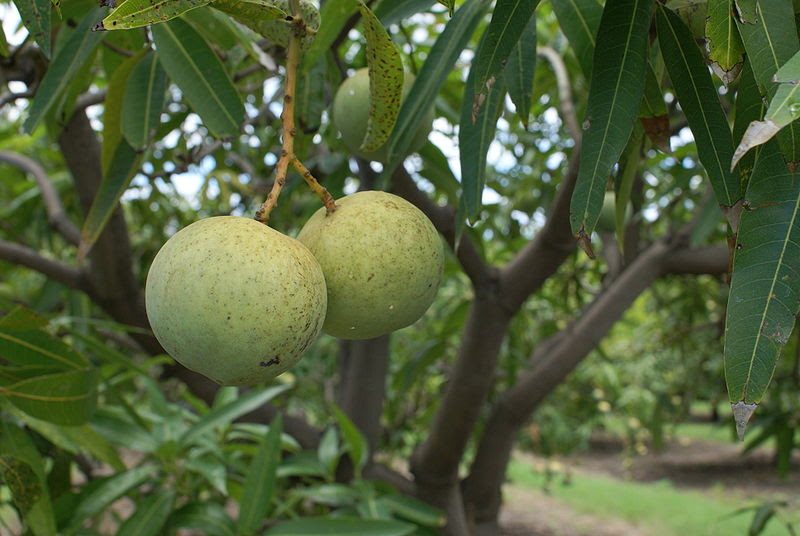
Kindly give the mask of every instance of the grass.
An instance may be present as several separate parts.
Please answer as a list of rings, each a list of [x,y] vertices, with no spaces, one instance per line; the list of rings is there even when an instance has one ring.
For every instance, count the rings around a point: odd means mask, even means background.
[[[622,519],[645,528],[654,536],[747,536],[752,516],[751,512],[734,516],[730,515],[739,508],[751,505],[736,497],[725,497],[722,490],[708,493],[678,490],[669,482],[642,483],[622,481],[608,477],[589,475],[572,475],[571,484],[563,485],[557,480],[551,487],[551,495],[568,504],[577,511],[601,517]],[[521,460],[512,460],[509,467],[508,476],[512,483],[529,489],[542,490],[546,478]],[[777,520],[771,520],[762,534],[766,536],[787,536],[787,532]]]

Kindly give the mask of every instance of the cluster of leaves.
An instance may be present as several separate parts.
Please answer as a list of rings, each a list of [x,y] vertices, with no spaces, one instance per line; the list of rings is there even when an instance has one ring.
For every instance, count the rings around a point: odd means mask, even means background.
[[[86,522],[116,517],[117,534],[169,534],[186,527],[212,535],[244,535],[257,533],[269,519],[267,534],[362,534],[383,535],[426,534],[425,527],[441,526],[444,518],[437,511],[386,486],[359,478],[368,457],[366,441],[341,410],[333,409],[339,425],[328,427],[317,451],[303,451],[294,439],[282,432],[280,416],[270,425],[234,421],[291,389],[288,383],[241,393],[234,388],[222,388],[209,407],[182,388],[173,389],[177,399],[170,402],[162,389],[144,370],[164,361],[163,357],[153,358],[140,366],[93,335],[67,330],[63,338],[53,335],[45,319],[19,307],[0,319],[0,353],[7,361],[0,371],[0,400],[2,416],[0,474],[9,499],[34,534],[100,534],[83,528]],[[357,478],[348,484],[336,483],[336,469],[346,454],[355,470]],[[124,496],[135,503],[135,510],[126,517],[118,502]],[[0,523],[6,525],[17,517],[0,505]],[[80,467],[83,477],[76,483],[73,467]]]

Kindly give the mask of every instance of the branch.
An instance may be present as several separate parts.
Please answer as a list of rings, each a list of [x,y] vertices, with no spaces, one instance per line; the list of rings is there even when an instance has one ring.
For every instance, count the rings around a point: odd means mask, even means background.
[[[698,275],[705,274],[718,275],[727,274],[729,267],[729,249],[725,246],[709,246],[705,247],[681,249],[675,252],[666,259],[665,270],[671,274],[689,274]]]
[[[68,217],[66,213],[56,190],[43,167],[35,161],[23,155],[6,151],[0,150],[0,161],[20,169],[27,174],[31,175],[39,187],[48,217],[49,224],[72,245],[78,245],[80,241],[80,232]]]
[[[63,284],[68,287],[90,293],[90,288],[85,273],[81,270],[58,261],[44,257],[35,250],[20,244],[0,239],[0,260],[27,267]]]
[[[577,144],[581,138],[581,130],[578,123],[569,79],[567,69],[561,57],[552,47],[547,46],[537,47],[537,54],[545,58],[550,64],[555,74],[558,89],[561,112],[565,123],[566,129]]]
[[[431,221],[453,250],[466,274],[476,288],[486,287],[496,279],[495,269],[486,264],[476,246],[469,236],[463,235],[457,245],[455,241],[455,211],[451,207],[438,205],[419,189],[414,181],[401,164],[392,175],[392,190],[419,208]],[[369,169],[368,165],[358,167]]]

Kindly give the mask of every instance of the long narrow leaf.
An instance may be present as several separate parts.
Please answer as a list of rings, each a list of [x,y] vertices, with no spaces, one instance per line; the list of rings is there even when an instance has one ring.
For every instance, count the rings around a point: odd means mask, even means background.
[[[249,467],[244,486],[245,492],[240,503],[240,510],[238,522],[239,533],[245,536],[255,533],[259,528],[263,519],[269,515],[272,496],[275,488],[277,467],[280,460],[282,424],[281,416],[279,414],[273,421]]]
[[[167,83],[166,73],[160,65],[155,54],[151,52],[140,62],[136,66],[128,77],[122,111],[122,130],[124,136],[133,149],[140,150],[146,147],[159,124],[159,120],[164,100]]]
[[[230,137],[237,134],[244,117],[244,108],[240,97],[228,73],[215,53],[200,35],[186,22],[179,19],[175,19],[166,23],[153,26],[152,31],[158,54],[158,58],[171,80],[177,84],[192,108],[202,118],[204,123],[213,134],[219,137]]]
[[[732,0],[708,0],[708,17],[706,23],[706,34],[709,45],[709,58],[712,63],[712,67],[716,73],[727,86],[738,76],[742,66],[743,55],[745,51],[739,32],[732,14]]]
[[[235,525],[223,508],[218,503],[202,501],[187,504],[178,510],[170,517],[168,527],[172,529],[184,528],[193,529],[209,536],[236,536]]]
[[[136,510],[119,528],[115,536],[155,536],[163,534],[162,530],[171,512],[175,497],[175,491],[170,489],[163,489],[145,498],[137,503]]]
[[[572,231],[579,237],[587,237],[592,231],[599,216],[608,179],[612,170],[628,141],[642,97],[644,89],[647,61],[647,39],[653,0],[609,0],[605,5],[596,40],[604,45],[595,49],[591,85],[586,114],[587,129],[583,137],[578,178],[571,201],[570,216]]]
[[[793,329],[800,304],[800,182],[787,168],[774,140],[763,147],[759,156],[746,193],[749,209],[742,214],[735,253],[725,332],[725,370],[729,396],[732,403],[756,404],[760,402],[773,374],[781,347],[785,345]]]
[[[701,54],[691,34],[678,16],[666,8],[659,7],[657,14],[657,26],[659,41],[663,54],[667,70],[672,80],[674,89],[696,141],[699,158],[705,168],[719,204],[729,208],[741,198],[741,192],[738,177],[731,172],[729,163],[733,153],[733,140],[727,120],[721,106],[717,92]]]
[[[395,536],[405,536],[414,533],[417,528],[413,525],[397,521],[365,519],[307,518],[288,521],[279,524],[264,532],[264,536]]]
[[[23,23],[30,35],[37,43],[46,57],[50,59],[51,51],[51,7],[50,0],[14,0],[14,3],[18,10]]]
[[[333,405],[333,411],[339,425],[344,440],[348,447],[348,453],[354,465],[356,477],[359,477],[361,470],[365,465],[369,458],[368,446],[365,437],[352,421],[342,410]]]
[[[189,10],[209,4],[212,0],[126,0],[110,13],[95,29],[100,30],[120,30],[140,27],[167,21],[176,17]]]
[[[604,8],[595,0],[551,0],[551,4],[562,30],[573,49],[585,77],[591,77],[597,31]]]
[[[101,8],[95,8],[88,12],[75,29],[48,68],[38,88],[28,116],[23,125],[26,133],[32,133],[55,103],[62,98],[67,87],[73,80],[75,75],[94,51],[103,38],[103,34],[91,31],[92,26],[102,15],[105,10]]]
[[[509,57],[508,62],[503,72],[509,95],[516,108],[516,112],[524,126],[528,127],[528,118],[532,103],[533,86],[537,56],[536,48],[537,44],[536,23],[536,17],[531,17],[520,38]]]
[[[96,406],[99,372],[94,369],[46,373],[0,386],[0,396],[4,396],[19,409],[39,419],[58,424],[69,425],[78,425],[86,423]]]
[[[114,70],[108,83],[103,115],[103,136],[101,158],[103,172],[107,174],[115,153],[120,142],[123,138],[122,129],[122,110],[128,78],[135,67],[147,53],[148,49],[142,49],[135,55],[126,59]]]

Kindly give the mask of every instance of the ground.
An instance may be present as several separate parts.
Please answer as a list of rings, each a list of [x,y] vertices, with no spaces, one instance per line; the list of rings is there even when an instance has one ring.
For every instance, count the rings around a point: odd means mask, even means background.
[[[681,437],[669,442],[663,451],[634,457],[626,456],[620,442],[612,439],[599,437],[592,441],[592,447],[588,452],[559,459],[553,486],[563,486],[563,478],[601,475],[628,482],[652,482],[669,480],[677,490],[693,490],[718,496],[735,497],[755,501],[781,497],[800,497],[800,460],[796,460],[787,478],[781,480],[775,468],[772,449],[763,448],[743,456],[740,444]],[[610,515],[597,515],[580,510],[542,489],[510,483],[504,488],[505,504],[500,518],[503,536],[653,536],[660,531]],[[552,462],[527,454],[518,453],[515,458],[539,473]]]

